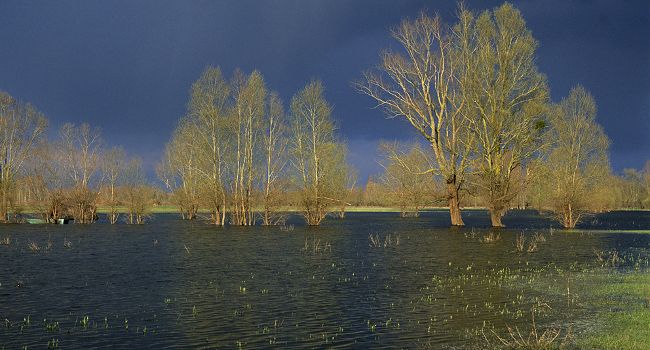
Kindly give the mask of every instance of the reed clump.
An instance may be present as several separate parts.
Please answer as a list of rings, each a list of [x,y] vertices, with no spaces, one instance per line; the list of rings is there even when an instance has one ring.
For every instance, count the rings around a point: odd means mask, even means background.
[[[493,232],[489,232],[489,233],[485,235],[481,238],[480,237],[479,242],[484,243],[494,243],[502,240],[501,234]]]
[[[533,253],[538,251],[540,243],[546,242],[545,236],[541,233],[536,233],[531,237],[527,239],[523,232],[516,236],[515,245],[516,251],[521,252]]]
[[[401,242],[401,238],[399,234],[394,235],[388,234],[382,238],[379,234],[369,234],[369,242],[370,240],[369,246],[372,248],[383,248],[394,247],[399,246]]]
[[[483,335],[490,348],[511,349],[551,349],[564,348],[573,341],[572,333],[572,329],[570,325],[564,329],[558,326],[539,329],[536,320],[535,315],[551,309],[547,303],[539,303],[531,307],[531,323],[529,331],[523,331],[518,327],[506,326],[507,330],[506,335],[500,335],[491,329],[491,336],[486,335],[483,330]]]
[[[323,241],[319,238],[314,237],[311,239],[305,237],[305,242],[303,248],[300,250],[306,253],[316,254],[328,252],[332,251],[331,243],[327,241]]]
[[[30,241],[27,246],[29,246],[28,247],[32,253],[37,253],[41,251],[41,247],[36,242],[32,241]]]
[[[594,250],[595,256],[596,254],[596,259],[601,266],[602,267],[614,267],[618,266],[625,261],[616,249],[610,251],[598,250]]]

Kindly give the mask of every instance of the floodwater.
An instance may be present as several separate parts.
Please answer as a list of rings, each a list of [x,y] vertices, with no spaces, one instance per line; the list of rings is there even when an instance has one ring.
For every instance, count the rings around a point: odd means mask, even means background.
[[[448,213],[434,210],[416,218],[399,218],[395,213],[349,213],[345,220],[328,219],[321,227],[305,227],[297,220],[287,227],[217,228],[198,222],[186,222],[171,214],[154,216],[149,224],[140,226],[96,224],[92,225],[0,225],[0,239],[10,237],[0,245],[0,348],[127,348],[465,348],[480,347],[509,326],[530,326],[533,306],[548,305],[547,310],[537,318],[538,326],[572,327],[574,334],[587,334],[596,324],[595,316],[599,311],[588,295],[592,275],[647,271],[650,252],[650,235],[637,232],[650,229],[650,212],[613,212],[590,219],[580,230],[568,232],[531,212],[511,212],[503,221],[509,228],[497,231],[501,239],[491,244],[482,241],[488,232],[489,219],[484,211],[464,211],[465,229],[448,229]],[[532,252],[517,252],[515,241],[522,232],[529,242],[536,233],[545,237]],[[598,261],[596,252],[616,252],[622,259],[608,268]],[[32,243],[38,246],[38,252],[29,248]]]

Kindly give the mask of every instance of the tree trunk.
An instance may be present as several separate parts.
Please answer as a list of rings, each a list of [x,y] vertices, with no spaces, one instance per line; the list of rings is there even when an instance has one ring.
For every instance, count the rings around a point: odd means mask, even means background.
[[[574,215],[571,204],[567,204],[569,205],[565,208],[564,216],[564,220],[563,224],[564,228],[569,229],[574,229],[577,223],[577,218],[574,218]]]
[[[224,193],[222,193],[222,208],[220,225],[223,226],[225,226],[226,214],[227,209],[226,204],[226,198]]]
[[[450,212],[451,222],[452,226],[464,226],[464,222],[463,222],[460,208],[459,191],[459,186],[457,185],[455,175],[452,181],[447,181],[448,197],[448,203]]]
[[[501,228],[505,227],[502,222],[501,220],[503,215],[503,211],[501,210],[493,209],[489,209],[492,226],[492,227],[497,228]]]
[[[2,188],[2,202],[0,208],[0,222],[8,222],[8,202],[7,193],[8,191],[6,187],[7,187],[5,181],[0,181],[0,184]]]

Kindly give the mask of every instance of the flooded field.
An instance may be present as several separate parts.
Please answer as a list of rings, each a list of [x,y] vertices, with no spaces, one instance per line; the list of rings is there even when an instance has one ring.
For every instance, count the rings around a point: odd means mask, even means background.
[[[176,215],[156,215],[148,225],[0,225],[0,349],[113,347],[120,348],[396,348],[497,348],[512,345],[517,333],[530,341],[531,330],[536,332],[535,342],[546,336],[554,343],[580,347],[585,338],[608,336],[608,320],[619,313],[648,312],[650,286],[644,299],[615,289],[630,279],[648,278],[650,243],[650,212],[615,212],[597,216],[575,231],[565,231],[532,212],[513,212],[503,219],[508,229],[491,232],[487,213],[469,210],[463,214],[468,228],[448,229],[448,213],[436,210],[415,218],[400,219],[393,213],[349,213],[345,220],[327,220],[322,227],[303,227],[299,220],[285,227],[217,228],[198,222],[181,221]]]

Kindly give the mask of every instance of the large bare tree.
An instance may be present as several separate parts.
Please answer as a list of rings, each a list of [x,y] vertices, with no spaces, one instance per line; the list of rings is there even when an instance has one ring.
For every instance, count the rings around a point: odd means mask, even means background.
[[[277,95],[269,96],[262,76],[257,70],[248,75],[236,69],[232,79],[226,80],[219,68],[207,67],[199,79],[193,84],[187,113],[182,119],[167,149],[166,161],[159,167],[159,173],[169,188],[173,188],[179,203],[184,201],[197,203],[189,205],[196,214],[199,206],[209,209],[211,221],[217,225],[225,225],[227,211],[231,225],[255,225],[257,216],[254,211],[258,200],[263,197],[265,204],[264,223],[268,225],[271,221],[271,196],[277,197],[278,179],[286,161],[282,154],[286,148],[284,114],[281,101]],[[187,213],[190,218],[195,215]]]
[[[436,160],[432,167],[424,172],[438,174],[444,178],[447,188],[447,196],[452,226],[464,226],[460,209],[460,192],[463,187],[473,141],[473,134],[468,133],[466,119],[462,114],[465,107],[460,82],[463,71],[463,62],[455,52],[455,38],[449,27],[444,24],[439,16],[432,17],[423,13],[416,20],[406,20],[392,31],[392,36],[401,46],[399,51],[386,51],[382,56],[382,61],[378,69],[364,73],[364,80],[356,85],[359,90],[375,99],[379,107],[383,107],[391,118],[401,117],[407,120],[429,143]]]

